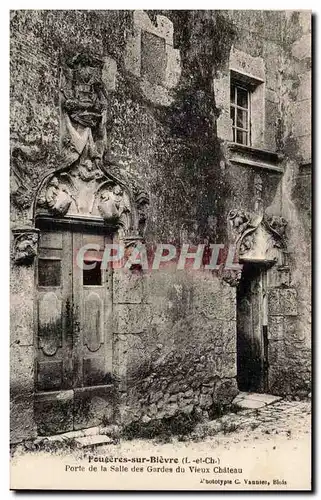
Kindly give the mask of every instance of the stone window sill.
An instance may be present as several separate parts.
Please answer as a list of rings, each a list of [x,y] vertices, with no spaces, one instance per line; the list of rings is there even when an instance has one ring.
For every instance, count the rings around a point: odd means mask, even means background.
[[[283,172],[283,168],[281,165],[282,159],[283,161],[283,156],[275,152],[265,150],[251,147],[230,142],[228,144],[228,149],[229,159],[232,163],[257,167],[276,171]]]

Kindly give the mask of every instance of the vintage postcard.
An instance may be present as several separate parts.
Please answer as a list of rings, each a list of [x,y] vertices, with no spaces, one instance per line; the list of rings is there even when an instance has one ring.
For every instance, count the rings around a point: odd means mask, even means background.
[[[278,491],[311,490],[311,16],[310,10],[11,10],[10,14],[11,340],[10,364],[11,428],[11,489],[102,490],[274,490]]]

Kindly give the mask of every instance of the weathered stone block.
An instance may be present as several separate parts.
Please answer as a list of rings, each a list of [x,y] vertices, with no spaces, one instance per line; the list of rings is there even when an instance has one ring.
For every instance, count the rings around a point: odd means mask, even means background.
[[[143,283],[144,275],[140,274],[136,274],[129,271],[128,272],[121,270],[114,270],[113,277],[113,302],[116,304],[137,304],[142,302],[143,287]]]
[[[148,408],[148,412],[149,416],[154,417],[156,415],[157,411],[157,407],[155,403],[151,404]]]
[[[146,97],[153,102],[162,105],[169,105],[173,100],[168,90],[176,87],[179,81],[181,73],[181,62],[179,50],[173,48],[173,24],[167,17],[158,15],[156,26],[151,20],[146,12],[137,10],[133,14],[134,23],[132,33],[128,38],[125,51],[125,65],[128,70],[138,76],[142,77],[141,82],[141,87]]]
[[[289,348],[301,350],[305,344],[307,348],[311,347],[310,343],[311,339],[311,327],[303,322],[298,320],[297,316],[285,316],[284,319],[284,340],[286,344],[288,344]]]
[[[223,380],[218,381],[214,389],[212,402],[215,404],[228,404],[232,402],[232,401],[239,392],[237,386],[236,378],[231,378],[227,380],[221,379]]]
[[[113,323],[114,333],[124,334],[133,333],[131,334],[141,333],[148,328],[147,327],[150,317],[150,311],[148,305],[144,304],[119,304],[114,307],[113,316]]]
[[[234,288],[223,282],[216,277],[212,279],[202,279],[195,281],[193,288],[193,304],[194,314],[204,318],[204,320],[212,320],[233,321],[236,319],[235,296],[236,293]]]
[[[259,79],[264,80],[265,74],[264,61],[262,57],[253,57],[249,54],[245,52],[233,48],[230,55],[230,68],[237,71],[242,73],[246,73],[254,77]]]
[[[295,316],[298,314],[297,307],[297,293],[295,289],[289,289],[284,289],[280,290],[280,297],[282,314],[286,316]]]
[[[311,33],[306,33],[298,40],[294,43],[292,45],[292,55],[296,58],[300,60],[311,57]]]
[[[158,392],[151,394],[150,399],[151,402],[156,402],[156,403],[160,400],[161,400],[163,396],[163,392],[159,391]]]
[[[199,403],[200,407],[205,408],[207,408],[211,406],[212,404],[212,396],[209,394],[201,394],[200,398],[199,399]]]
[[[299,101],[306,100],[310,100],[311,102],[311,91],[312,89],[311,84],[312,86],[311,77],[312,75],[311,70],[306,71],[306,72],[299,75],[299,79],[300,81],[299,86],[297,90],[297,94],[296,99]]]
[[[193,410],[194,409],[194,405],[192,404],[188,404],[190,405],[184,406],[182,407],[181,410],[183,413],[190,414]]]
[[[37,423],[38,435],[49,435],[56,434],[73,430],[73,412],[74,394],[72,390],[68,391],[65,391],[42,393],[37,394],[34,405],[35,415],[35,419]]]
[[[309,134],[307,135],[298,137],[296,142],[298,147],[297,153],[302,160],[302,163],[306,164],[311,163],[312,159],[312,152],[311,154],[312,146],[312,136],[313,135]]]
[[[33,345],[34,327],[34,302],[32,294],[30,294],[22,298],[20,294],[15,294],[10,296],[10,322],[11,344],[16,344],[22,346],[29,346]]]
[[[87,428],[107,423],[111,424],[114,420],[115,402],[115,392],[113,386],[108,387],[98,386],[94,388],[82,388],[74,389],[73,414],[74,421],[73,424],[75,429]]]
[[[10,390],[13,395],[27,393],[32,393],[34,390],[34,350],[33,346],[15,346],[11,348],[10,359],[10,365],[11,379]]]
[[[280,290],[278,289],[269,289],[268,292],[268,306],[269,316],[273,316],[277,315],[278,316],[282,315],[282,311],[280,297]]]
[[[274,340],[282,340],[284,337],[284,317],[282,316],[272,316],[269,318],[268,331],[268,338],[273,341]]]
[[[34,325],[34,299],[33,295],[34,285],[34,266],[14,266],[11,276],[10,314],[10,323],[11,345],[16,344],[22,346],[29,346],[33,345]]]
[[[272,339],[271,339],[268,345],[268,354],[269,366],[277,366],[281,365],[286,366],[286,364],[284,364],[286,360],[285,345],[283,340],[277,341],[272,341]]]
[[[218,118],[216,123],[217,127],[217,133],[220,138],[227,141],[232,141],[233,139],[232,121],[229,115],[225,110],[222,110]]]
[[[116,61],[113,59],[109,57],[105,57],[104,64],[102,71],[102,80],[106,88],[106,90],[115,90],[116,85],[117,65]]]
[[[19,400],[13,400],[10,404],[10,441],[12,444],[20,442],[27,439],[31,439],[37,437],[37,428],[34,419],[34,409],[33,394],[29,394]]]
[[[265,102],[265,135],[264,133],[266,147],[271,150],[275,150],[276,144],[276,135],[278,119],[279,117],[278,104],[267,100]]]
[[[311,135],[312,120],[311,119],[311,100],[305,100],[297,102],[292,104],[293,108],[293,133],[295,137],[299,137],[309,135]]]
[[[291,274],[289,266],[279,266],[274,268],[275,284],[274,286],[286,287],[290,287],[291,283]],[[273,272],[272,275],[273,277]],[[272,282],[271,285],[272,287]]]
[[[280,396],[290,394],[304,393],[308,395],[311,389],[311,379],[310,374],[303,370],[299,370],[295,367],[289,366],[285,367],[283,366],[274,366],[270,367],[268,377],[269,375],[269,390],[271,394],[280,395]]]
[[[173,402],[172,403],[168,403],[164,411],[165,411],[166,416],[171,416],[175,415],[178,411],[179,408],[177,403]]]
[[[277,91],[278,87],[278,80],[279,78],[278,71],[275,69],[281,66],[279,66],[281,60],[280,47],[278,44],[273,41],[269,40],[264,40],[263,49],[263,57],[265,69],[265,84],[267,88]]]

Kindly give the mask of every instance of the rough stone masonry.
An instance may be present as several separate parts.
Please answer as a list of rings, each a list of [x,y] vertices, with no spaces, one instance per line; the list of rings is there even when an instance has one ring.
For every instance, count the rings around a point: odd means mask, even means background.
[[[207,415],[214,405],[228,405],[240,390],[304,396],[310,392],[311,355],[311,14],[304,11],[11,11],[11,138],[11,217],[12,239],[11,280],[11,442],[93,426],[162,418],[182,413]],[[243,265],[242,272],[178,270],[169,264],[159,271],[146,271],[134,266],[131,270],[82,274],[74,264],[74,252],[86,243],[104,244],[121,240],[129,250],[142,241],[149,249],[160,243],[204,245],[210,253],[210,244],[235,245],[238,263]],[[88,260],[100,258],[89,252]]]

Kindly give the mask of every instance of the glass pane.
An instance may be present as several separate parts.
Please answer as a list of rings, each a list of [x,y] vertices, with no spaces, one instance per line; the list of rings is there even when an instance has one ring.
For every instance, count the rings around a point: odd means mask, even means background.
[[[235,85],[231,85],[230,90],[230,99],[231,103],[235,103]]]
[[[92,269],[83,269],[83,285],[90,286],[95,286],[100,285],[102,284],[101,271],[101,261],[94,261],[90,260],[92,261],[84,261],[85,266],[86,265],[94,265],[96,266]]]
[[[235,107],[234,109],[232,105],[231,107],[230,117],[231,117],[233,124],[233,128],[235,125]]]
[[[248,108],[248,91],[240,87],[237,87],[237,105],[246,108]]]
[[[236,142],[240,144],[247,145],[247,136],[248,136],[247,132],[242,132],[244,131],[237,130],[237,137]]]
[[[230,118],[232,119],[233,125],[234,127],[235,125],[235,108],[231,106],[230,111]]]
[[[248,129],[248,115],[247,111],[242,111],[244,110],[237,109],[237,122],[236,126],[240,128]]]
[[[38,264],[38,286],[51,287],[60,286],[61,280],[61,261],[59,260],[39,259]]]

